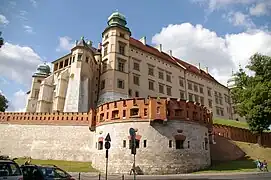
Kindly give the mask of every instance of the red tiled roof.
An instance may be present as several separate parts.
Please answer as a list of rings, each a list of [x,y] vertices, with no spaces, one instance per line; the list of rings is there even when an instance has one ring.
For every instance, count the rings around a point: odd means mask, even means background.
[[[188,71],[201,77],[215,82],[221,84],[215,80],[210,74],[202,70],[200,70],[196,67],[195,66],[188,63],[175,57],[169,55],[163,52],[161,52],[157,49],[149,45],[145,45],[141,42],[131,37],[130,36],[130,41],[129,39],[130,44],[136,47],[137,48],[154,55],[160,58],[168,61],[174,64],[179,66],[178,63],[185,67],[187,71]]]

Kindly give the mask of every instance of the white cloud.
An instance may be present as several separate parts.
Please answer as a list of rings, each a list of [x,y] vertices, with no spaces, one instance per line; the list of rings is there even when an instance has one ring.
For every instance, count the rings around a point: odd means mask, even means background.
[[[25,93],[24,91],[20,89],[19,91],[15,92],[11,98],[12,99],[8,99],[9,103],[9,108],[8,106],[7,112],[14,112],[12,111],[19,112],[25,112],[25,108],[27,97],[26,91]]]
[[[33,28],[31,26],[25,25],[23,27],[25,30],[25,32],[30,33],[34,33],[33,30]]]
[[[240,4],[242,5],[246,5],[251,4],[260,0],[190,0],[193,2],[199,3],[204,5],[207,4],[208,8],[211,11],[215,11],[213,10],[218,9],[232,5]]]
[[[29,0],[33,7],[37,7],[37,1],[35,0]]]
[[[205,28],[201,25],[193,25],[189,23],[182,23],[184,24],[170,25],[164,28],[151,39],[154,44],[162,44],[165,52],[170,49],[173,51],[173,55],[183,60],[196,65],[200,62],[202,69],[205,65],[209,68],[209,72],[219,81],[225,85],[228,79],[230,78],[232,70],[236,71],[240,63],[243,68],[248,63],[250,56],[257,52],[262,53],[267,55],[271,55],[271,33],[260,30],[252,30],[237,34],[227,34],[225,37],[219,36],[214,32]]]
[[[226,16],[223,17],[226,18],[229,22],[235,26],[243,26],[249,29],[251,28],[255,28],[256,27],[255,25],[249,16],[250,15],[242,14],[244,13],[237,11],[239,12],[231,12]]]
[[[249,10],[250,14],[256,16],[269,15],[271,11],[271,0],[267,0],[260,2],[251,7],[250,8]]]
[[[9,24],[9,22],[5,16],[1,14],[0,15],[0,25],[3,24],[4,26]]]
[[[75,43],[73,43],[71,38],[67,36],[62,36],[64,37],[59,37],[59,44],[56,50],[56,51],[60,52],[58,51],[71,51],[69,50],[73,47]]]
[[[36,69],[38,64],[42,63],[42,61],[39,55],[31,48],[27,46],[25,46],[15,45],[8,42],[4,44],[0,50],[0,76],[1,76],[7,79],[16,81],[16,82],[24,84],[30,87],[31,77],[33,73]]]

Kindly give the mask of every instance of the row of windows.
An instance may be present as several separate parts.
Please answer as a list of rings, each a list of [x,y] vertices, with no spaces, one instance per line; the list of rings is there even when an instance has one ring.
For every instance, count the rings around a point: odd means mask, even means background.
[[[175,149],[184,149],[185,143],[185,141],[183,140],[175,140]],[[100,142],[96,143],[96,148],[99,150],[103,150],[104,146],[104,145],[103,141],[98,141]],[[208,141],[206,141],[202,143],[202,148],[206,150],[208,150]],[[173,140],[169,140],[168,142],[168,146],[169,148],[173,148]],[[140,140],[136,140],[136,148],[140,148]],[[147,146],[147,140],[143,140],[143,148],[146,148]],[[126,140],[123,140],[123,144],[122,147],[125,148],[127,147],[127,144]],[[129,149],[131,149],[132,145],[132,143],[130,139],[129,141]],[[187,141],[187,147],[189,150],[190,146],[190,141]]]

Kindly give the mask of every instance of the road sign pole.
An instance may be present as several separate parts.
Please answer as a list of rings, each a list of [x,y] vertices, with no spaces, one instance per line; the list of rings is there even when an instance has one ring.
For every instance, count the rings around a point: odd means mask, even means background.
[[[105,175],[105,180],[107,180],[107,176],[108,166],[108,149],[106,149],[106,168],[105,172],[106,170]]]
[[[134,180],[136,180],[135,165],[135,153],[134,155],[134,163],[133,167],[134,171],[133,170],[134,174]]]
[[[105,144],[106,154],[105,158],[106,156],[106,160],[105,175],[105,180],[107,180],[108,168],[108,155],[109,157],[108,153],[109,155],[109,150],[111,146],[110,141],[111,143],[111,138],[109,133],[108,133],[105,139]]]

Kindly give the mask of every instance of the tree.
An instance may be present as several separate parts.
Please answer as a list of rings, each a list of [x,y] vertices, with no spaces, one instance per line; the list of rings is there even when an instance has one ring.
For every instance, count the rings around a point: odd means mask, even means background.
[[[0,112],[5,112],[5,111],[8,107],[8,101],[4,95],[3,94],[2,95],[0,91]]]
[[[254,133],[258,134],[258,144],[262,145],[261,141],[262,139],[262,134],[265,130],[269,130],[269,126],[271,125],[271,57],[263,55],[256,53],[255,55],[251,56],[249,65],[245,66],[255,74],[252,76],[250,76],[240,67],[239,72],[235,73],[235,84],[236,86],[232,89],[231,93],[234,104],[235,102],[236,111],[240,116],[245,116],[249,126],[249,129]]]

